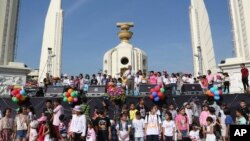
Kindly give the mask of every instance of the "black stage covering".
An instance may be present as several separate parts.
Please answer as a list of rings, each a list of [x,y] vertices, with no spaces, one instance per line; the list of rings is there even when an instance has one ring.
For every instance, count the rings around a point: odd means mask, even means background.
[[[199,104],[202,104],[203,101],[208,99],[208,97],[204,95],[182,95],[180,96],[171,96],[167,97],[165,101],[160,103],[155,103],[159,105],[173,103],[177,108],[182,106],[184,102],[190,102],[194,100]],[[245,100],[248,105],[250,105],[250,95],[246,94],[226,94],[228,95],[223,95],[221,101],[222,101],[228,105],[232,110],[234,116],[234,110],[238,108],[239,108],[239,101],[241,100]],[[23,104],[27,106],[32,105],[35,109],[35,111],[38,117],[40,116],[45,105],[44,101],[45,102],[48,98],[49,99],[53,101],[57,98],[39,97],[33,97],[29,99]],[[88,98],[88,104],[90,105],[92,114],[94,107],[97,107],[98,109],[102,109],[102,102],[105,101],[109,106],[108,105],[109,113],[110,117],[113,117],[114,107],[115,107],[113,103],[106,99],[107,98],[99,97],[95,98],[91,97],[92,98]],[[2,110],[8,107],[14,110],[18,108],[20,106],[12,102],[11,98],[0,98],[0,109]],[[126,104],[128,105],[132,103],[136,105],[139,103],[139,98],[143,98],[145,99],[145,103],[147,107],[151,107],[154,104],[148,97],[130,97],[128,96],[126,100]],[[71,114],[71,107],[68,103],[62,102],[62,104],[65,108],[65,115],[68,116]]]

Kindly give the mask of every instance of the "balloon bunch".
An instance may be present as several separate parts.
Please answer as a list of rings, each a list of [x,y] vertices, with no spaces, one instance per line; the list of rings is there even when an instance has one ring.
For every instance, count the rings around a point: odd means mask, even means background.
[[[220,97],[222,94],[223,93],[222,90],[218,90],[218,87],[214,86],[211,88],[209,89],[211,90],[207,90],[206,93],[209,97],[214,97],[214,100],[220,100]]]
[[[165,90],[163,86],[161,85],[159,86],[155,86],[155,88],[151,88],[150,90],[150,94],[149,98],[155,102],[157,102],[161,100],[164,100],[165,96],[164,94]]]
[[[78,92],[73,90],[74,89],[69,88],[71,89],[68,89],[68,91],[63,93],[63,101],[65,102],[69,102],[67,103],[71,104],[75,102],[78,102]]]
[[[26,100],[27,96],[27,95],[24,89],[22,88],[23,89],[19,88],[14,88],[11,92],[12,101],[15,103],[20,103]]]

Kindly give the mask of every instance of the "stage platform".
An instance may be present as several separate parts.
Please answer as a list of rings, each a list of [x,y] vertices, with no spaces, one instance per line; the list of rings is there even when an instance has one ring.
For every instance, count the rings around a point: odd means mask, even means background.
[[[159,105],[173,103],[176,107],[180,107],[182,106],[184,102],[195,100],[198,104],[202,104],[203,101],[207,99],[207,95],[183,95],[179,96],[169,96],[164,102],[158,103]],[[227,95],[223,95],[221,100],[225,103],[229,105],[232,110],[236,110],[239,106],[239,101],[241,100],[245,100],[249,106],[250,104],[250,95],[246,94],[225,94]],[[112,102],[103,97],[89,97],[88,100],[88,104],[89,104],[91,108],[91,112],[93,111],[94,107],[98,107],[100,110],[102,107],[102,101],[104,100],[108,103],[109,107],[109,114],[111,118],[113,116],[114,108],[115,107]],[[33,105],[34,108],[38,117],[41,115],[42,110],[45,105],[44,103],[47,99],[54,100],[58,98],[38,97],[32,97],[23,105]],[[1,110],[2,110],[8,107],[14,110],[18,108],[20,106],[12,102],[11,98],[7,98],[1,97],[0,100]],[[145,99],[145,103],[147,107],[151,107],[154,103],[147,97],[143,97],[137,96],[138,97],[128,96],[126,100],[126,104],[135,103],[133,104],[138,104],[138,102],[140,98],[144,98]],[[71,114],[71,107],[68,103],[62,102],[62,104],[65,108],[65,115],[68,116]]]

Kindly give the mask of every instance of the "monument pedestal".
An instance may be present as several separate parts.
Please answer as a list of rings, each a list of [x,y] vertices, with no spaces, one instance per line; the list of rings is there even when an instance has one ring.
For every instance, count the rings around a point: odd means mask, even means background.
[[[9,64],[7,65],[0,65],[0,96],[9,95],[10,92],[8,88],[10,87],[8,86],[17,85],[24,86],[26,82],[26,78],[28,73],[30,72],[30,68],[24,67],[26,66],[22,63],[14,62],[9,62]]]
[[[250,68],[250,61],[243,61],[243,59],[239,58],[230,58],[225,60],[225,63],[221,64],[218,65],[221,70],[225,73],[227,72],[229,74],[230,80],[230,92],[231,94],[236,93],[243,93],[244,91],[244,90],[241,78],[241,69],[240,65],[243,63],[245,63],[246,67],[249,68]]]

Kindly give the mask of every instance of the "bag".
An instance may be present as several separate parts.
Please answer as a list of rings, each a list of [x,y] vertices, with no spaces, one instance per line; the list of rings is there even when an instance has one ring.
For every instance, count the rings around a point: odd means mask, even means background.
[[[182,140],[182,136],[181,132],[178,132],[177,135],[177,140]]]

